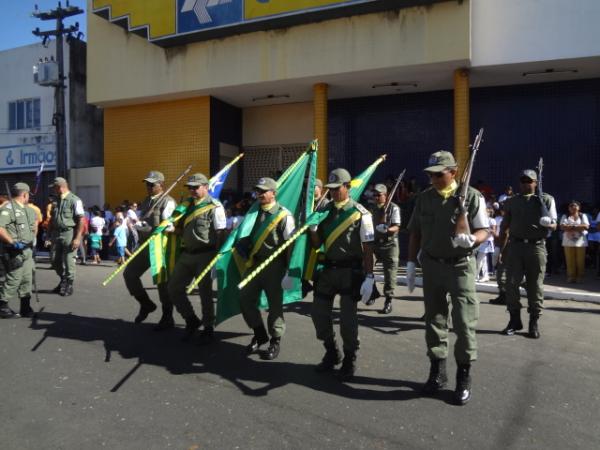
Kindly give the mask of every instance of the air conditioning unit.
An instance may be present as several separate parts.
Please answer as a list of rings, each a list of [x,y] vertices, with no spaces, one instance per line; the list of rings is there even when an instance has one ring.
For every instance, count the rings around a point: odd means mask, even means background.
[[[58,63],[55,61],[52,60],[40,62],[33,66],[33,73],[34,83],[35,83],[41,86],[55,86],[59,84],[59,78]]]

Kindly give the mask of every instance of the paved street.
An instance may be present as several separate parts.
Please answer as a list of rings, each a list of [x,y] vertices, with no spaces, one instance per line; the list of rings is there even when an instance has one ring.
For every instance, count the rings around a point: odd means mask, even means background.
[[[181,449],[204,448],[354,448],[599,449],[600,369],[600,305],[549,300],[541,324],[542,339],[536,341],[520,336],[506,337],[499,334],[508,319],[503,307],[488,305],[489,294],[481,294],[481,318],[479,324],[480,359],[473,367],[474,388],[472,402],[463,407],[452,406],[450,389],[437,398],[421,398],[417,390],[428,374],[428,362],[425,351],[420,290],[410,297],[402,286],[397,288],[392,316],[379,315],[382,299],[372,307],[360,306],[361,346],[357,376],[353,383],[343,386],[330,375],[318,375],[312,370],[324,351],[315,337],[310,315],[310,300],[288,307],[286,315],[287,329],[279,359],[271,362],[245,356],[243,349],[251,337],[240,316],[229,320],[218,328],[219,342],[207,348],[179,342],[183,321],[177,316],[179,329],[159,334],[150,329],[160,316],[157,311],[142,326],[131,323],[137,306],[128,295],[120,276],[106,289],[99,283],[115,266],[79,266],[74,296],[65,298],[47,293],[56,285],[57,278],[42,262],[38,275],[42,310],[36,319],[0,320],[2,389],[0,439],[2,449],[57,448]],[[450,362],[451,390],[454,386],[455,362]],[[157,290],[150,290],[150,296],[157,300]],[[197,296],[193,304],[199,312]]]

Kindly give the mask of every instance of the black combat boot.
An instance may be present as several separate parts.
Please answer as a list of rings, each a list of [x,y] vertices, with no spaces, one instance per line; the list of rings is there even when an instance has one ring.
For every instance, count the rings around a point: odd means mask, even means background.
[[[348,382],[352,380],[356,371],[356,352],[349,352],[345,351],[343,360],[340,368],[338,372],[338,379],[342,382]]]
[[[73,293],[73,280],[67,280],[65,283],[64,287],[64,291],[61,290],[61,294],[59,295],[66,296],[71,296]]]
[[[9,307],[7,301],[4,301],[0,300],[0,319],[5,319],[18,317]]]
[[[514,335],[516,331],[523,329],[523,325],[521,320],[520,309],[515,311],[509,311],[510,317],[509,321],[505,329],[502,330],[502,334],[510,336]]]
[[[277,358],[280,352],[280,348],[281,338],[277,337],[278,338],[274,337],[270,339],[270,344],[267,350],[263,355],[263,359],[268,360],[273,360]]]
[[[150,299],[146,292],[143,293],[145,294],[141,295],[134,296],[139,303],[140,307],[138,314],[133,321],[136,323],[140,323],[144,321],[148,316],[151,313],[157,309],[157,306]]]
[[[31,296],[28,296],[20,298],[20,310],[19,312],[20,316],[25,318],[32,317],[34,313],[33,309],[31,308],[30,304]]]
[[[506,305],[506,301],[505,294],[504,292],[500,292],[498,296],[498,297],[495,298],[490,300],[489,302],[490,304],[499,305]]]
[[[530,316],[528,332],[527,337],[534,339],[536,339],[540,338],[539,328],[538,327],[538,323],[539,315],[533,314],[530,315]]]
[[[191,318],[186,318],[186,324],[184,334],[181,339],[182,342],[186,342],[190,341],[202,323],[200,319],[196,316],[194,314]],[[171,316],[171,320],[173,320],[172,318]]]
[[[51,292],[55,294],[60,294],[64,289],[63,287],[66,282],[67,281],[63,278],[61,278],[61,280],[59,283]]]
[[[384,305],[382,312],[384,314],[390,314],[392,311],[392,298],[390,297],[386,297]]]
[[[254,335],[252,339],[250,344],[246,348],[247,354],[251,354],[257,351],[260,346],[268,342],[269,338],[265,328],[263,324],[261,326],[254,328]]]
[[[454,394],[454,400],[457,405],[465,405],[471,398],[471,389],[470,364],[458,364],[456,378],[456,388]]]
[[[430,359],[430,371],[428,379],[421,389],[421,393],[428,396],[436,394],[439,390],[444,388],[447,384],[446,359]]]
[[[212,326],[205,326],[203,330],[201,331],[197,344],[200,345],[206,345],[211,343],[214,342],[215,338],[214,333],[214,327]]]
[[[331,339],[324,342],[324,346],[326,350],[326,352],[321,362],[315,367],[315,371],[319,373],[334,371],[336,365],[342,361],[342,356],[336,343],[335,339]]]
[[[160,319],[158,323],[154,326],[153,330],[158,332],[167,330],[171,329],[175,327],[175,323],[173,317],[173,303],[161,303],[162,314]],[[187,324],[186,329],[187,331]]]

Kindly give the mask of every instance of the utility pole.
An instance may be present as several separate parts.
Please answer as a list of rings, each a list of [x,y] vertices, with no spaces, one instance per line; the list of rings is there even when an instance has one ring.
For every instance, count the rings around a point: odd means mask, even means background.
[[[58,80],[55,86],[55,111],[52,122],[56,129],[56,175],[67,178],[67,148],[66,131],[65,92],[64,60],[63,35],[78,32],[79,28],[78,23],[65,28],[63,22],[65,18],[80,14],[84,12],[81,8],[69,5],[69,0],[67,0],[64,9],[59,0],[58,7],[47,12],[40,12],[35,4],[35,9],[31,16],[38,18],[43,21],[56,20],[56,30],[40,31],[39,27],[32,31],[34,35],[43,38],[43,44],[45,45],[51,35],[56,37],[56,59],[58,66]]]

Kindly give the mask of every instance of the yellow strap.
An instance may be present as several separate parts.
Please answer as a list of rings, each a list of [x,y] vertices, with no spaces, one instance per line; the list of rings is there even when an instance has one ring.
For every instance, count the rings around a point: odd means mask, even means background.
[[[278,214],[265,229],[259,237],[255,243],[246,263],[246,267],[248,268],[252,266],[254,257],[258,252],[263,244],[267,237],[283,218],[287,216],[288,212],[285,210],[281,210]]]
[[[205,213],[216,207],[217,206],[213,203],[210,204],[205,206],[195,211],[187,217],[186,218],[184,222],[184,227],[186,226],[197,217],[200,215]]]
[[[309,254],[308,261],[306,266],[306,270],[304,275],[304,279],[307,280],[312,280],[315,268],[316,268],[317,261],[318,255],[321,251],[318,249],[311,248]]]
[[[328,250],[333,243],[352,223],[361,218],[361,213],[358,211],[356,211],[345,220],[337,226],[327,238],[325,244],[325,249]]]

